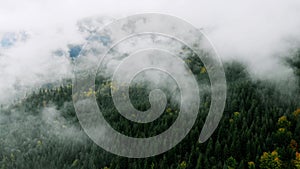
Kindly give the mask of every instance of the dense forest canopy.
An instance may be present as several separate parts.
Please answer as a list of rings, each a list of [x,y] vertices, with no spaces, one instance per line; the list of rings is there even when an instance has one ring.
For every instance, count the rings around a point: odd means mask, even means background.
[[[245,65],[237,62],[230,62],[224,64],[227,81],[228,93],[225,110],[220,124],[214,134],[207,142],[200,144],[198,138],[210,105],[210,99],[209,91],[201,95],[201,104],[195,125],[186,138],[170,151],[154,157],[139,159],[134,159],[116,156],[105,151],[92,142],[84,132],[79,123],[72,102],[72,85],[70,80],[66,80],[66,84],[58,87],[50,87],[42,88],[10,106],[1,106],[0,127],[0,168],[38,168],[87,168],[91,169],[108,168],[114,169],[133,168],[174,168],[183,169],[206,168],[260,168],[264,169],[283,168],[300,168],[300,120],[300,111],[299,92],[292,95],[284,95],[271,80],[253,80],[250,76]],[[100,108],[103,110],[105,118],[113,128],[124,134],[135,137],[147,137],[155,135],[167,129],[174,122],[178,115],[178,104],[170,102],[161,117],[152,123],[143,124],[133,123],[120,115],[113,105],[110,90],[111,86],[105,77],[98,77],[96,91],[86,92],[87,95],[95,94]],[[147,110],[149,106],[147,85],[135,85],[130,88],[131,101],[136,108],[142,110]],[[199,83],[209,84],[209,80],[203,64],[195,57],[189,56],[186,61]],[[295,75],[300,76],[300,56],[298,52],[294,58],[288,61],[295,71]]]

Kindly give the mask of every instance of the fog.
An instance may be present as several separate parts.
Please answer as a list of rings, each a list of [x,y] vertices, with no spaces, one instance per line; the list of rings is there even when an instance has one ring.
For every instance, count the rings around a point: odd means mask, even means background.
[[[55,0],[39,1],[35,0],[21,1],[13,0],[9,1],[0,1],[0,42],[9,33],[15,33],[26,32],[27,37],[24,39],[16,37],[11,45],[0,45],[0,104],[9,103],[17,97],[23,96],[26,91],[43,84],[55,82],[72,77],[72,71],[71,60],[68,56],[68,44],[83,44],[87,35],[78,29],[78,22],[84,18],[99,16],[106,18],[110,21],[114,18],[119,18],[138,13],[151,12],[169,14],[184,19],[202,30],[207,36],[215,47],[223,61],[236,60],[246,63],[252,75],[259,78],[284,79],[292,77],[292,70],[284,64],[283,58],[288,57],[290,51],[299,45],[300,35],[299,29],[300,25],[300,1],[295,0],[287,1],[263,1],[256,0],[244,2],[235,0],[226,2],[193,0],[185,1],[164,0],[160,1],[140,0],[118,1],[114,0],[100,1],[93,0],[81,1],[63,1]],[[63,56],[58,56],[54,53],[58,50],[63,51]],[[103,26],[107,22],[99,24]]]

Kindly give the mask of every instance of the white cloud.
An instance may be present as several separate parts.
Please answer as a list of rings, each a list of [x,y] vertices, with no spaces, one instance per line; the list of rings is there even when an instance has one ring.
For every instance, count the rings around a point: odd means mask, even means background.
[[[300,40],[300,21],[298,18],[300,15],[300,1],[296,0],[284,1],[273,1],[269,0],[263,1],[258,0],[246,1],[231,0],[224,2],[219,1],[197,0],[186,1],[180,0],[163,0],[159,1],[141,0],[129,0],[125,1],[109,0],[88,0],[74,1],[48,0],[44,1],[32,0],[22,1],[12,0],[8,1],[0,0],[0,35],[6,32],[12,32],[25,30],[30,32],[31,36],[26,43],[18,43],[13,47],[9,49],[0,49],[0,103],[2,103],[19,91],[14,90],[13,85],[17,84],[25,86],[37,85],[46,81],[51,81],[59,79],[64,76],[71,76],[70,72],[71,70],[69,61],[64,58],[54,58],[51,52],[59,48],[66,49],[68,43],[82,43],[82,37],[76,29],[76,24],[79,19],[96,15],[114,17],[121,17],[137,13],[154,12],[169,14],[179,17],[186,20],[199,28],[202,27],[215,46],[223,60],[234,59],[238,59],[244,61],[250,65],[252,72],[258,74],[263,77],[271,75],[274,77],[289,74],[290,70],[284,68],[280,63],[279,56]]]

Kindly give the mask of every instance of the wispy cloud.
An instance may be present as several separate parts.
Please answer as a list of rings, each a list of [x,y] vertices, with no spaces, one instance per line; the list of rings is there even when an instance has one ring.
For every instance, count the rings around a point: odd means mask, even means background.
[[[80,1],[65,1],[53,0],[39,1],[35,0],[21,1],[0,1],[0,35],[2,40],[8,32],[16,32],[25,31],[30,33],[30,37],[23,43],[13,43],[10,48],[0,48],[0,103],[4,103],[15,96],[20,91],[15,88],[26,88],[44,83],[56,81],[64,77],[72,77],[69,57],[61,57],[53,55],[53,51],[60,49],[67,52],[69,44],[80,44],[84,43],[84,35],[79,32],[77,24],[80,19],[91,16],[108,16],[111,18],[116,18],[138,13],[151,12],[164,13],[174,15],[186,20],[196,26],[203,29],[215,46],[221,57],[225,61],[232,59],[240,60],[248,64],[252,73],[261,77],[286,77],[286,75],[291,75],[291,70],[283,66],[280,59],[291,48],[299,44],[300,36],[300,21],[298,18],[300,15],[300,2],[296,0],[286,1],[263,1],[255,0],[246,2],[234,0],[224,2],[216,1],[205,1],[194,0],[190,1],[172,0],[152,1],[148,0],[136,0],[122,1],[112,0],[98,1],[94,0]]]

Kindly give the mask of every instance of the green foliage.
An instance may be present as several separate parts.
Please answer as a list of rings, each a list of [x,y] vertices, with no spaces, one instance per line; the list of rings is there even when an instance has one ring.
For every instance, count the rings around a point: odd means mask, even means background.
[[[255,163],[253,161],[249,161],[251,162],[248,162],[248,168],[251,169],[255,169]]]
[[[230,157],[226,160],[226,164],[228,169],[236,169],[237,167],[237,160],[236,162],[235,158],[233,158],[232,156]]]
[[[260,168],[263,169],[281,169],[282,167],[282,162],[279,158],[279,156],[277,152],[278,151],[273,151],[272,153],[264,152],[260,159]]]
[[[182,161],[179,165],[179,169],[186,169],[187,165],[188,164],[184,161]]]
[[[19,102],[7,108],[1,106],[0,111],[6,121],[0,120],[0,168],[6,169],[17,168],[31,169],[56,168],[62,169],[77,168],[97,169],[102,168],[118,169],[129,168],[133,169],[164,168],[183,168],[187,169],[202,168],[256,168],[280,168],[299,167],[300,159],[298,143],[300,143],[299,98],[297,94],[287,97],[280,92],[268,81],[251,80],[243,65],[238,63],[225,64],[225,69],[228,82],[228,94],[225,111],[219,126],[209,141],[202,144],[198,143],[198,137],[205,120],[210,104],[210,93],[204,93],[201,97],[201,103],[197,119],[193,128],[187,136],[176,147],[165,153],[154,157],[142,159],[130,159],[113,155],[100,148],[85,135],[78,121],[72,102],[72,87],[69,83],[63,86],[48,88],[42,88]],[[133,123],[120,115],[113,105],[110,92],[111,84],[101,76],[97,81],[96,91],[85,91],[87,96],[95,95],[105,118],[113,128],[121,133],[134,137],[147,137],[156,135],[168,129],[177,118],[180,105],[168,102],[167,108],[160,118],[148,124]],[[148,99],[148,86],[136,85],[130,89],[131,102],[137,109],[146,110],[151,106]],[[206,71],[196,57],[188,57],[188,63],[199,82],[209,83]],[[50,107],[55,107],[59,114],[55,116],[50,116],[45,119],[45,110]],[[273,150],[278,150],[271,153],[267,153]],[[170,92],[166,94],[172,96]],[[17,128],[14,126],[23,126]]]

